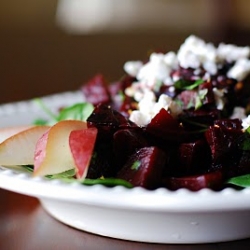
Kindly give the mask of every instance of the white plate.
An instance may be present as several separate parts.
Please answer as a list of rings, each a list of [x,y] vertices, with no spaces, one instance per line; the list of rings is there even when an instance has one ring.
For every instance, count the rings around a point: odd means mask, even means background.
[[[27,173],[0,167],[0,187],[9,190],[38,198],[47,212],[62,222],[78,229],[105,236],[128,240],[157,243],[199,243],[218,242],[241,239],[250,237],[250,189],[238,191],[229,188],[217,193],[207,189],[195,193],[184,189],[173,192],[165,189],[159,189],[155,191],[149,191],[141,188],[127,189],[123,187],[108,188],[100,185],[92,186],[84,186],[77,184],[66,184],[59,181],[52,181],[41,178],[33,178]],[[0,127],[30,124],[35,118],[47,116],[31,101],[0,105]],[[63,105],[83,100],[80,92],[57,94],[43,99],[55,110]]]

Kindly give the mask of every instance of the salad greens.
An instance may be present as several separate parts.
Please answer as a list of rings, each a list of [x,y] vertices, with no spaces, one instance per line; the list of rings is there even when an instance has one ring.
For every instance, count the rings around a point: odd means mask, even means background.
[[[240,187],[250,187],[250,174],[246,174],[248,175],[244,175],[230,178],[227,182],[229,184],[230,184]]]
[[[177,89],[186,90],[192,90],[194,89],[203,83],[204,83],[204,80],[200,79],[199,79],[194,82],[181,79],[179,80],[174,83],[174,87]]]
[[[86,121],[87,119],[94,109],[94,106],[90,103],[87,102],[77,103],[73,105],[66,107],[65,107],[60,110],[59,110],[58,114],[54,114],[44,103],[41,99],[37,98],[33,100],[45,111],[45,113],[50,117],[50,121],[49,121],[42,119],[38,119],[34,121],[35,126],[36,125],[50,125],[63,120],[70,120],[68,119],[77,120]]]
[[[54,179],[58,179],[64,182],[71,183],[77,183],[89,186],[98,184],[103,185],[109,187],[119,186],[123,186],[127,188],[132,188],[133,186],[132,184],[124,180],[116,178],[104,178],[92,179],[86,178],[82,180],[78,180],[74,178],[75,174],[75,170],[73,169],[66,171],[61,173],[50,175],[45,176],[46,179],[50,179],[50,180]],[[32,173],[33,171],[33,166],[27,165],[23,165],[22,168],[28,172]]]

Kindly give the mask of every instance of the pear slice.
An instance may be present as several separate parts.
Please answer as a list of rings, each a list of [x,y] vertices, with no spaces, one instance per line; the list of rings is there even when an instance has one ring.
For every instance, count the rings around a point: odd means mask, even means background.
[[[1,143],[8,138],[20,132],[30,128],[34,126],[30,125],[26,125],[28,126],[16,126],[10,127],[0,128],[0,143]]]
[[[7,133],[8,129],[5,130],[5,135],[9,137],[3,141],[0,145],[0,164],[5,166],[20,165],[34,165],[34,157],[35,147],[38,140],[49,128],[49,126],[32,126],[19,132],[21,130],[12,128]],[[12,134],[12,136],[8,135]]]
[[[87,129],[87,123],[82,121],[74,120],[64,120],[57,123],[50,128],[47,133],[44,134],[38,141],[36,145],[34,160],[34,176],[42,176],[56,174],[64,172],[71,169],[75,169],[75,164],[73,156],[72,156],[69,144],[69,136],[71,131],[76,130]]]

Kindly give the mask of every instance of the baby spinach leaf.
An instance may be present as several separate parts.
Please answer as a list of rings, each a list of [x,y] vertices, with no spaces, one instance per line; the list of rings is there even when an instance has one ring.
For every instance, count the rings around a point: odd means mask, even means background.
[[[133,186],[132,184],[122,179],[114,178],[104,178],[92,179],[86,178],[82,180],[78,180],[73,178],[61,178],[62,181],[69,183],[81,183],[79,184],[90,186],[99,184],[102,185],[109,187],[119,186],[123,186],[128,188],[132,188]]]
[[[250,187],[250,174],[246,174],[248,175],[236,176],[238,177],[233,177],[228,180],[227,181],[228,184],[232,184],[240,187]]]
[[[56,122],[57,120],[57,115],[52,112],[45,104],[42,100],[43,99],[37,98],[35,98],[34,101],[49,117],[52,121],[52,122]],[[47,122],[46,124],[46,120],[39,119],[35,121],[38,123],[42,121],[43,124],[38,124],[41,125],[45,125],[49,123]]]
[[[60,173],[51,175],[47,175],[46,178],[51,179],[62,179],[73,178],[75,175],[75,169],[73,169]]]
[[[174,87],[178,89],[187,90],[192,90],[194,89],[203,83],[204,83],[204,80],[200,79],[199,79],[194,82],[181,79],[179,80],[174,83]]]
[[[86,121],[87,119],[94,109],[94,107],[92,104],[88,103],[78,103],[71,106],[62,109],[57,118],[58,121],[65,120],[69,120],[69,119]]]
[[[123,186],[128,188],[132,188],[133,186],[132,184],[124,180],[115,178],[101,178],[97,179],[84,179],[82,182],[82,184],[87,185],[94,185],[99,184],[110,187],[118,186]]]
[[[49,117],[50,122],[44,119],[36,119],[33,123],[33,124],[38,125],[51,125],[63,120],[77,120],[86,121],[87,119],[94,109],[94,106],[90,103],[85,102],[79,103],[63,108],[58,114],[54,114],[45,104],[41,99],[37,98],[33,100],[42,108],[42,109]]]

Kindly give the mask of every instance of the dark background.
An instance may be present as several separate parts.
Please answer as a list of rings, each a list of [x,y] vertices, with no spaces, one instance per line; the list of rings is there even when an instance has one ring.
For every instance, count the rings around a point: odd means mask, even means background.
[[[187,1],[175,0],[144,0],[147,8],[153,12],[142,14],[143,8],[139,12],[137,18],[132,25],[115,30],[112,24],[98,31],[81,32],[69,33],[55,21],[56,11],[59,3],[55,0],[0,0],[0,103],[11,102],[64,91],[77,89],[83,83],[95,74],[100,72],[104,74],[109,81],[114,81],[123,75],[123,64],[128,60],[145,59],[151,49],[177,50],[186,37],[191,34],[197,35],[209,42],[217,43],[221,41],[243,45],[250,45],[250,0],[191,0]],[[165,7],[161,12],[155,8],[157,4]],[[120,14],[117,12],[117,21]]]

